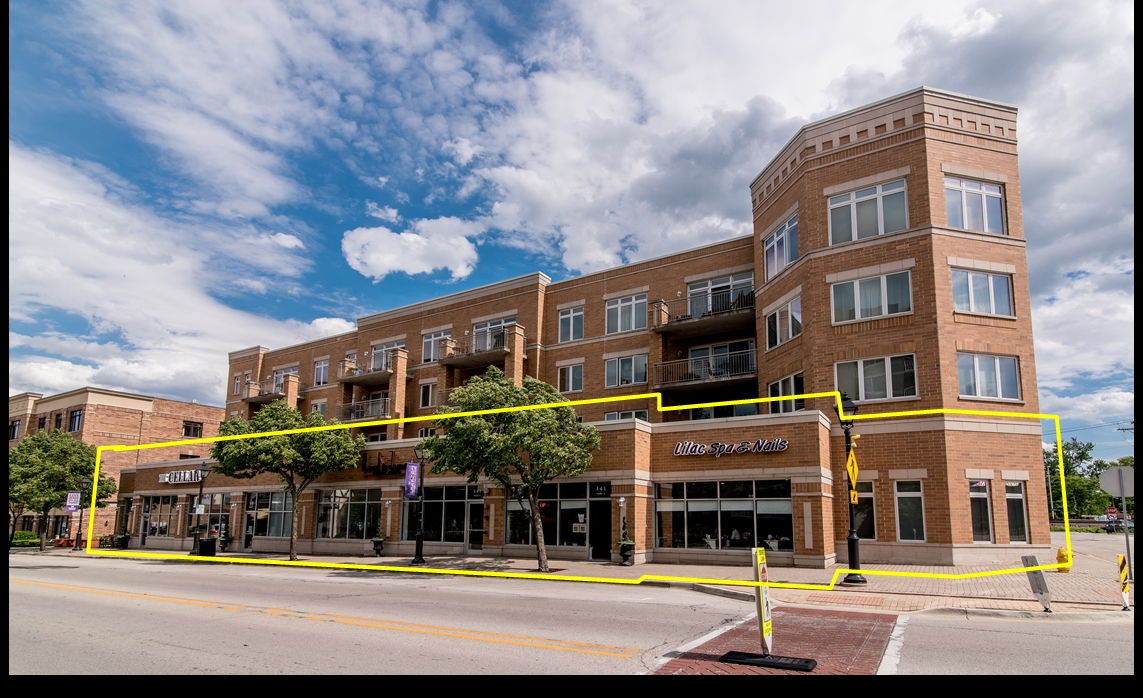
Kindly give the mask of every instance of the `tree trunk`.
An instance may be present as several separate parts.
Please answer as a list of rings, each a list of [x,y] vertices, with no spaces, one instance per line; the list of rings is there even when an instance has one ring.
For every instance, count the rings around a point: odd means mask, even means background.
[[[534,538],[536,545],[538,568],[540,572],[548,572],[549,568],[538,497],[538,493],[530,488],[527,488],[527,494],[532,514],[531,518],[533,526]]]
[[[9,544],[9,548],[13,547],[14,535],[19,520],[22,516],[24,512],[22,509],[17,512],[12,512],[12,525],[10,531]]]
[[[46,539],[48,524],[48,513],[51,509],[46,509],[41,513],[40,520],[40,543],[39,548],[40,552],[44,552],[46,548]]]
[[[299,520],[299,492],[295,484],[291,482],[288,486],[288,490],[292,496],[292,515],[290,539],[289,554],[289,558],[292,562],[298,560],[297,551],[297,539]]]

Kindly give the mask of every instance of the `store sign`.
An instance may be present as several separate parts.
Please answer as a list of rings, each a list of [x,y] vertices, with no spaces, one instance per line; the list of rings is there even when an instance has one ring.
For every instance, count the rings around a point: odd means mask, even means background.
[[[760,439],[753,441],[748,440],[735,443],[726,443],[714,442],[710,444],[703,444],[687,441],[677,443],[674,450],[674,456],[688,456],[713,455],[717,458],[729,454],[762,453],[775,453],[787,450],[789,443],[786,439],[776,438],[778,439]]]
[[[175,471],[159,475],[159,483],[176,484],[197,483],[202,480],[202,472],[197,470]]]

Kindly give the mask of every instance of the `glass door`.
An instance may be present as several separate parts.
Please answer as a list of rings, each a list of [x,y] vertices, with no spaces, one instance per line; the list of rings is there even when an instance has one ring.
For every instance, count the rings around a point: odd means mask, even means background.
[[[468,506],[467,547],[467,552],[472,553],[478,553],[482,552],[484,533],[483,502],[469,502]]]

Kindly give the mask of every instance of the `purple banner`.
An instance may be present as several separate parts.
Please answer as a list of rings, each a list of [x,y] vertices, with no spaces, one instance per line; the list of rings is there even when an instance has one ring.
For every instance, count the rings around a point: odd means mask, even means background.
[[[405,473],[404,495],[406,499],[417,499],[419,496],[419,469],[420,467],[418,463],[407,463]]]
[[[79,511],[81,494],[79,491],[68,491],[66,500],[65,511],[70,512],[74,512]]]

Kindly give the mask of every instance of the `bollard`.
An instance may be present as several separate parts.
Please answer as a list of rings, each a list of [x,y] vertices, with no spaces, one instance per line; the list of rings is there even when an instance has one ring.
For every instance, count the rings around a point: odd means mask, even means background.
[[[1066,547],[1060,547],[1057,552],[1057,562],[1061,565],[1058,569],[1058,572],[1065,573],[1070,572],[1071,566],[1066,566],[1070,561]]]

